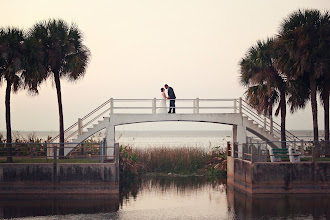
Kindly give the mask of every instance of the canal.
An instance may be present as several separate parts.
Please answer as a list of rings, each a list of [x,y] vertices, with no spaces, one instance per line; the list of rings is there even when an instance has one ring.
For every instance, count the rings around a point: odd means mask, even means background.
[[[330,219],[330,196],[325,194],[309,195],[297,194],[289,195],[279,194],[255,195],[253,196],[242,193],[227,187],[226,179],[213,181],[200,177],[193,177],[164,176],[160,177],[145,177],[139,180],[121,185],[120,194],[119,198],[99,195],[97,196],[75,196],[63,195],[51,196],[47,195],[39,196],[32,195],[28,196],[2,196],[0,199],[0,218],[49,219]]]

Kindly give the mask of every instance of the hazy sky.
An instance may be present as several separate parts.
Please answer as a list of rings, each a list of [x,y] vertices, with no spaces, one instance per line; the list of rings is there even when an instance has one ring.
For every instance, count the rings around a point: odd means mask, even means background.
[[[330,0],[278,0],[274,1],[258,0],[148,0],[90,1],[76,0],[55,1],[35,0],[1,0],[0,27],[10,26],[27,29],[39,21],[51,18],[61,18],[69,23],[75,22],[84,34],[84,43],[91,49],[92,56],[85,77],[75,83],[62,82],[62,87],[65,127],[67,127],[99,105],[111,97],[118,98],[150,98],[159,97],[159,89],[166,83],[173,87],[178,98],[238,98],[245,92],[238,82],[238,63],[248,49],[259,39],[264,39],[275,35],[283,18],[298,9],[312,8],[321,10],[330,9]],[[58,112],[56,92],[52,82],[42,84],[39,96],[29,96],[25,90],[12,95],[12,130],[58,130]],[[310,107],[293,115],[287,114],[287,129],[312,129],[312,120]],[[0,101],[0,130],[5,130],[5,84],[2,83]],[[319,109],[319,125],[323,130],[323,110]]]

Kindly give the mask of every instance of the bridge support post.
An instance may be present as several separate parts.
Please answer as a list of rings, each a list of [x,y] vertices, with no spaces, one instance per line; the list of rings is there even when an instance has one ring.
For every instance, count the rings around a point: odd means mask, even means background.
[[[78,135],[82,135],[83,131],[82,126],[82,119],[80,118],[78,118],[78,124],[77,122],[78,126]]]
[[[233,125],[232,128],[232,142],[234,143],[238,143],[238,158],[242,158],[243,156],[243,144],[247,143],[246,142],[246,139],[247,135],[246,128],[242,126],[238,125]]]
[[[273,119],[271,115],[270,118],[270,134],[273,135]]]
[[[106,151],[107,159],[113,159],[114,153],[114,148],[113,148],[115,145],[115,126],[111,125],[107,127],[107,147],[111,147],[112,148],[107,148]]]
[[[113,114],[114,113],[113,109],[114,105],[113,98],[110,98],[110,114]]]
[[[199,114],[199,98],[196,98],[195,103],[195,113],[198,114]]]
[[[239,101],[239,113],[242,113],[242,98],[240,96]]]
[[[156,98],[154,98],[152,102],[152,114],[156,114]]]
[[[234,99],[234,113],[237,113],[237,101],[238,100]]]

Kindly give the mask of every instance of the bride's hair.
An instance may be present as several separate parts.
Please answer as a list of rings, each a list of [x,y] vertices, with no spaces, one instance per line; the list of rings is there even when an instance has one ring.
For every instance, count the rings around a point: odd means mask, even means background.
[[[161,88],[161,92],[165,91],[164,90],[164,88]]]

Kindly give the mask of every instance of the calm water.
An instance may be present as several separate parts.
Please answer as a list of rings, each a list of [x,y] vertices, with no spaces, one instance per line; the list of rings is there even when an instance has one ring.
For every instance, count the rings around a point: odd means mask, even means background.
[[[0,197],[0,218],[47,219],[177,219],[330,219],[330,195],[266,195],[250,196],[233,190],[227,187],[226,181],[211,182],[199,177],[190,178],[166,177],[158,178],[149,176],[142,181],[122,186],[120,198],[113,198],[104,196],[54,197],[30,197]],[[134,147],[185,146],[211,148],[215,146],[226,146],[226,142],[231,140],[231,131],[177,131],[173,132],[145,131],[127,131],[118,133],[116,138],[120,144],[127,144]],[[45,132],[36,134],[37,137],[53,135]],[[303,136],[310,136],[310,131],[297,133]],[[25,136],[29,133],[21,133],[20,136]],[[102,138],[102,133],[95,136]]]
[[[266,195],[250,196],[233,190],[227,187],[225,180],[212,182],[200,177],[148,177],[141,181],[122,186],[120,197],[118,198],[99,197],[55,198],[2,198],[0,202],[0,218],[26,217],[23,219],[135,219],[246,219],[330,219],[330,197],[325,195]]]

